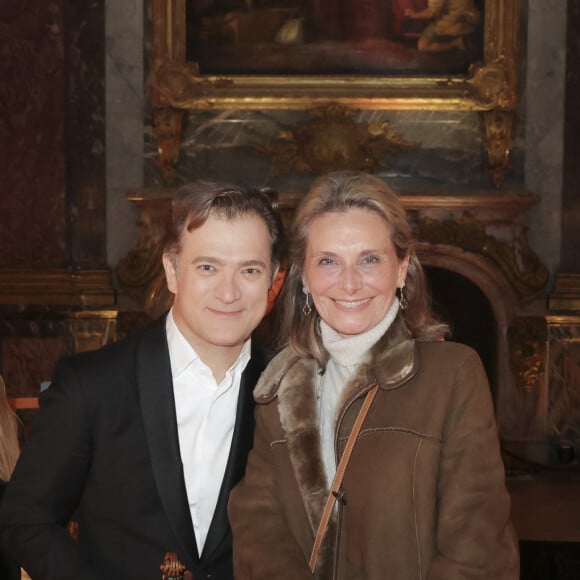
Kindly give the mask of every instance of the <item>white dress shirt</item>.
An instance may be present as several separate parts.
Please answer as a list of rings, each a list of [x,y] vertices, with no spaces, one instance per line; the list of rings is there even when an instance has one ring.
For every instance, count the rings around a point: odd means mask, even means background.
[[[223,380],[218,385],[209,367],[205,365],[177,327],[171,312],[167,316],[166,327],[172,376],[180,450],[190,511],[199,552],[201,555],[214,513],[230,450],[235,422],[241,376],[250,358],[250,338],[245,342],[237,359],[227,372]]]

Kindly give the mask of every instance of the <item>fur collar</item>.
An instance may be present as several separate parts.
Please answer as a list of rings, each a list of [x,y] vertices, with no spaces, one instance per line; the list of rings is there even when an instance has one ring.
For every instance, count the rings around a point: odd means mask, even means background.
[[[393,323],[386,332],[371,349],[366,359],[360,366],[355,376],[349,382],[350,387],[357,386],[358,378],[378,384],[380,388],[385,390],[399,388],[416,372],[415,341],[411,337],[400,311]],[[318,370],[317,364],[313,359],[297,356],[288,346],[274,357],[262,375],[254,391],[254,396],[257,403],[266,403],[281,395],[280,391],[299,388],[306,376],[310,376],[312,384],[314,384],[315,375]],[[364,388],[365,384],[359,387]]]

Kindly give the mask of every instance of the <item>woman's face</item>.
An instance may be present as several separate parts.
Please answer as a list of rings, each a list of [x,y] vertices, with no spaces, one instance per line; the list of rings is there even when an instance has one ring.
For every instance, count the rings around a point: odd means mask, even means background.
[[[393,302],[397,288],[404,285],[408,264],[408,256],[402,260],[398,260],[386,222],[374,211],[363,209],[351,209],[344,212],[333,212],[316,217],[311,223],[307,234],[303,284],[311,292],[314,305],[322,319],[335,330],[344,335],[355,335],[369,330],[382,320]]]

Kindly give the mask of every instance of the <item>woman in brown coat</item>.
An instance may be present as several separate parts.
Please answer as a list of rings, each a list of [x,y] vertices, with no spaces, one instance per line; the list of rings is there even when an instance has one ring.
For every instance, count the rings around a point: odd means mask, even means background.
[[[234,568],[236,579],[290,580],[308,578],[390,580],[518,580],[519,574],[517,543],[510,522],[510,500],[506,490],[490,391],[480,359],[470,347],[442,340],[449,329],[432,316],[423,272],[414,252],[410,227],[398,197],[378,178],[358,173],[337,173],[318,179],[302,202],[295,217],[291,261],[282,295],[282,335],[288,344],[268,366],[256,388],[256,434],[245,477],[230,497],[229,513],[234,535]],[[336,479],[334,495],[329,492],[363,401],[371,403],[339,486]],[[329,526],[320,525],[329,496]],[[322,539],[317,561],[313,554],[317,532]]]

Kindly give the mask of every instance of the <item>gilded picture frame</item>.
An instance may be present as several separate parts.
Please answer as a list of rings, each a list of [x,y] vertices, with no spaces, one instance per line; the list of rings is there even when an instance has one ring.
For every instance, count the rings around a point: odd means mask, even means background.
[[[186,0],[152,0],[152,32],[150,86],[162,164],[169,169],[179,152],[175,137],[180,131],[179,111],[217,109],[308,109],[334,102],[355,109],[398,110],[466,110],[483,112],[489,161],[494,180],[499,186],[505,173],[517,100],[517,80],[520,15],[520,0],[486,0],[484,4],[482,61],[471,64],[466,74],[452,75],[345,75],[204,74],[198,62],[186,60],[187,49]]]

